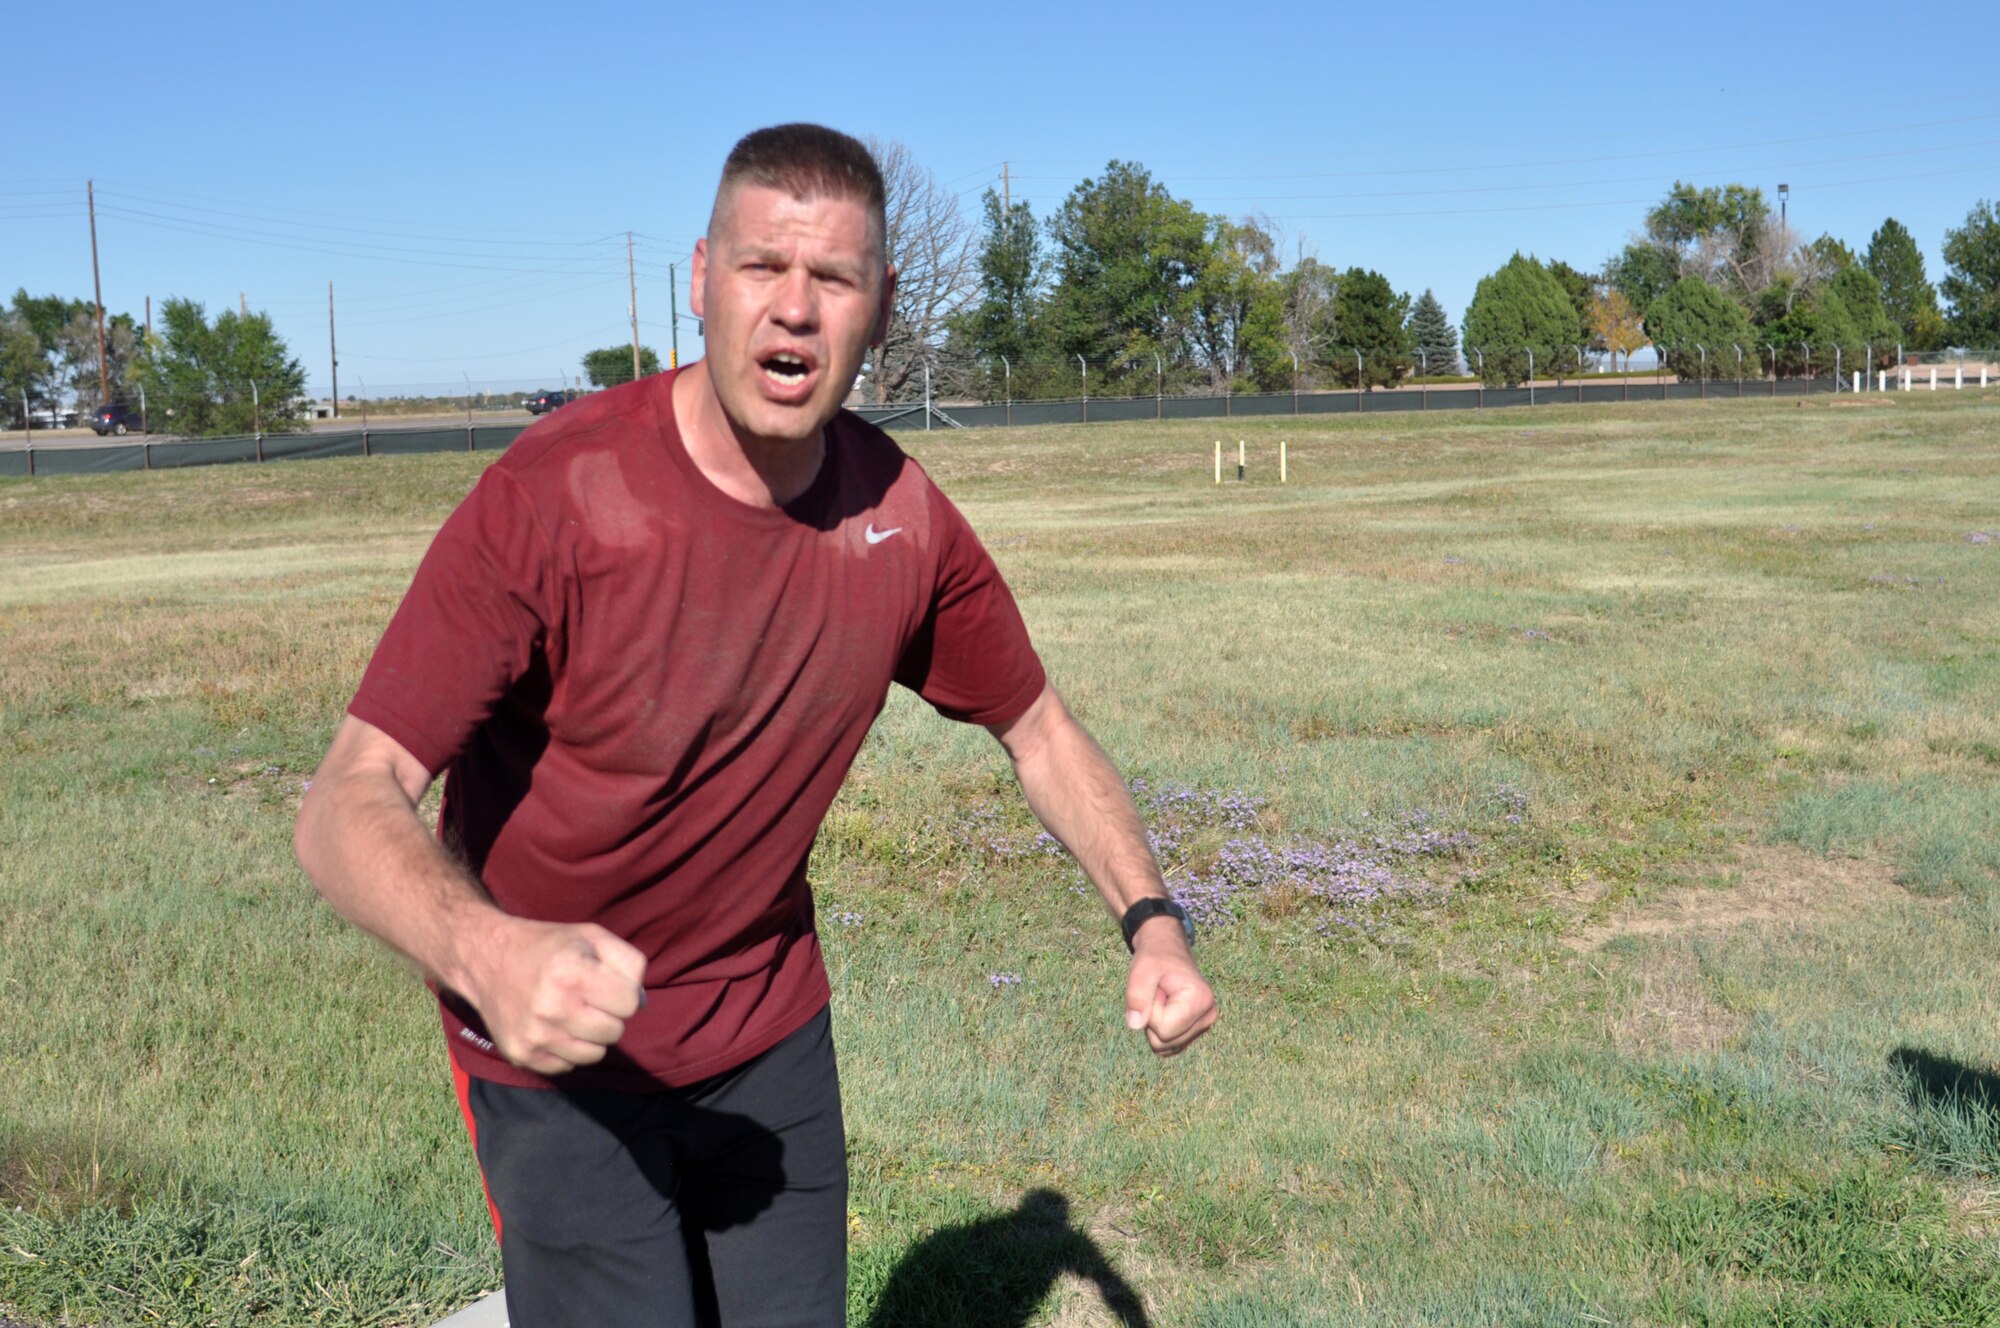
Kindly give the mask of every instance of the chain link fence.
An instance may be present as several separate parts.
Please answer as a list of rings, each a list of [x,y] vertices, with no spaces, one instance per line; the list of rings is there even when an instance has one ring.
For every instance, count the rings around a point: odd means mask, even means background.
[[[1490,386],[1474,378],[1417,378],[1363,390],[1308,390],[1303,384],[1286,391],[1168,393],[1162,372],[1151,394],[1133,394],[1134,376],[1110,380],[1128,391],[1092,396],[1088,364],[1077,366],[1078,395],[983,401],[928,396],[912,402],[852,405],[854,413],[886,429],[903,431],[1073,424],[1467,410],[1543,405],[1812,396],[1838,393],[1981,389],[2000,385],[2000,353],[1960,351],[1906,353],[1873,347],[1793,347],[1695,348],[1664,347],[1667,370],[1576,374],[1577,357],[1564,362],[1559,351],[1535,352],[1535,364],[1563,363],[1570,376]],[[0,478],[96,473],[321,458],[504,450],[530,422],[520,404],[473,390],[458,397],[459,417],[398,422],[393,415],[373,424],[363,398],[343,400],[342,423],[360,413],[359,425],[217,438],[179,439],[149,435],[143,419],[125,440],[36,446],[31,432],[0,442]],[[1473,356],[1475,367],[1487,358],[1483,348]],[[1355,374],[1365,380],[1365,353]]]

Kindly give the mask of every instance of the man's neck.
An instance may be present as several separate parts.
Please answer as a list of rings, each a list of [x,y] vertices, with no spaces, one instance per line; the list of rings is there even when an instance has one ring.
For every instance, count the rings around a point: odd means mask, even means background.
[[[754,507],[780,507],[804,493],[817,476],[825,451],[823,427],[810,441],[768,440],[740,433],[724,411],[709,382],[705,363],[698,361],[679,372],[673,384],[672,405],[684,448],[701,473],[727,496]]]

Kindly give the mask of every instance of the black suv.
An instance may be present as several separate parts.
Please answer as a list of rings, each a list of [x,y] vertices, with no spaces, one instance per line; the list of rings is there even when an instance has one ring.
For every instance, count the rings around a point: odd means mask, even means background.
[[[130,406],[122,404],[108,404],[97,408],[90,420],[90,427],[100,436],[111,434],[122,436],[134,431],[145,432],[144,422],[140,411]]]
[[[525,407],[531,414],[540,415],[558,408],[580,397],[582,392],[571,390],[547,390],[530,395],[525,402]]]

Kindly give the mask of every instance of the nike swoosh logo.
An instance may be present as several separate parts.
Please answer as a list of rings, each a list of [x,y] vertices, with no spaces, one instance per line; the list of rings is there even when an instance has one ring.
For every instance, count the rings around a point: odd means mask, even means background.
[[[863,533],[868,544],[873,545],[878,544],[901,532],[903,528],[900,527],[878,532],[870,522]]]

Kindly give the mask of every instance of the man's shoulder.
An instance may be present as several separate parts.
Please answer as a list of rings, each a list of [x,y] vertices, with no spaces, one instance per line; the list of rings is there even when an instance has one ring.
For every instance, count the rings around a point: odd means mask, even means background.
[[[655,401],[657,392],[671,391],[671,374],[653,376],[586,395],[538,419],[521,433],[494,465],[532,487],[550,470],[567,466],[578,453],[605,448],[625,449],[658,437],[660,427]]]

